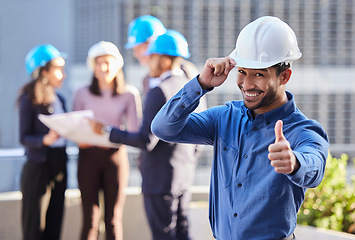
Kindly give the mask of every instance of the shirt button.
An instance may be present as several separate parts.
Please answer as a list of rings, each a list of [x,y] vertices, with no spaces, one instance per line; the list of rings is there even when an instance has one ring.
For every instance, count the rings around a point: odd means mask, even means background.
[[[236,213],[234,213],[233,216],[236,217],[239,215]]]
[[[199,93],[197,90],[196,95],[200,95],[200,91]]]
[[[238,187],[242,187],[242,184],[240,183],[238,183]]]
[[[258,127],[254,127],[253,130],[256,131],[258,130]]]
[[[243,158],[246,158],[244,159],[248,158],[248,155],[247,154],[244,154]]]

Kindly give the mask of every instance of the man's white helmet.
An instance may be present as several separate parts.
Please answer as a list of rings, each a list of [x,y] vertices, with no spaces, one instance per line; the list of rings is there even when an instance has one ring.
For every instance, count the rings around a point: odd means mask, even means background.
[[[119,50],[116,45],[110,42],[105,41],[101,41],[95,44],[89,49],[87,58],[86,60],[88,68],[92,71],[94,71],[95,65],[95,58],[100,56],[109,55],[113,56],[116,60],[118,65],[119,70],[123,67],[124,63],[123,58]]]
[[[236,66],[245,68],[256,69],[262,69],[270,67],[278,63],[286,62],[290,63],[300,58],[302,54],[298,47],[296,35],[290,26],[276,17],[265,16],[259,18],[245,26],[241,31],[237,39],[236,47],[230,55],[236,62]]]

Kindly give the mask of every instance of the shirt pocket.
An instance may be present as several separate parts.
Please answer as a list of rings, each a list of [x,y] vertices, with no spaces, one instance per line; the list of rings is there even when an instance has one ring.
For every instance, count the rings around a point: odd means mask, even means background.
[[[235,147],[233,147],[226,142],[224,140],[220,139],[219,148],[218,146],[219,152],[218,150],[219,156],[218,154],[217,160],[218,166],[217,164],[219,179],[221,179],[222,180],[225,188],[229,187],[231,184],[232,179],[234,170],[237,163],[238,149]]]

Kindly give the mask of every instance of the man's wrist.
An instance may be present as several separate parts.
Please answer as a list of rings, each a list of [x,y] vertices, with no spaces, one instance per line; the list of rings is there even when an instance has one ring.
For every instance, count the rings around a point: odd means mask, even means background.
[[[202,83],[200,76],[200,73],[198,76],[197,74],[197,78],[196,76],[198,82],[203,90],[211,90],[214,88],[212,87],[206,86],[206,85]]]
[[[292,176],[299,170],[300,166],[300,164],[296,156],[295,157],[295,164],[293,172],[289,174]]]

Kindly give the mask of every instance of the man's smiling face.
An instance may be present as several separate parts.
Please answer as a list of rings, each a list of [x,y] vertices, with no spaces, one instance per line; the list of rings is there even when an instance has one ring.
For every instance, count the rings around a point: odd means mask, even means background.
[[[283,73],[277,76],[275,67],[271,67],[264,69],[251,69],[238,67],[237,84],[240,89],[242,93],[245,106],[256,114],[261,114],[272,110],[280,106],[282,100],[284,100],[285,88],[284,84],[282,83]]]

